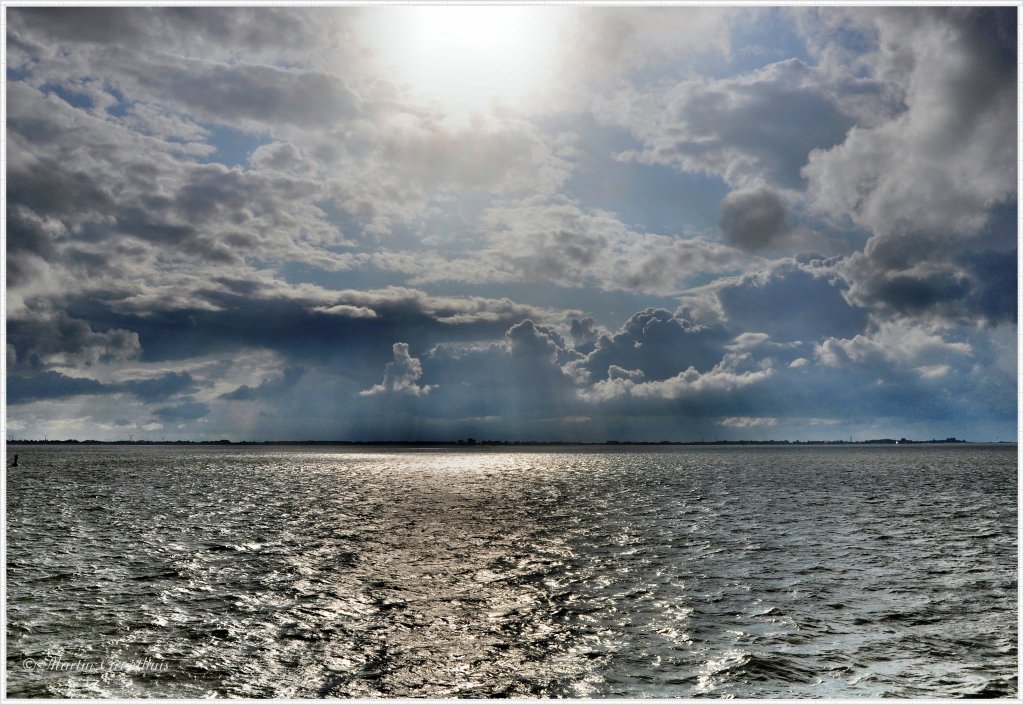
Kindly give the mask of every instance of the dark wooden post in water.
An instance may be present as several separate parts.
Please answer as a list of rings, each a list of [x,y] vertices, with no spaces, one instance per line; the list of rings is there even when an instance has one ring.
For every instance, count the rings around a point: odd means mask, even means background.
[[[13,460],[10,467],[18,467],[18,454],[15,454]]]

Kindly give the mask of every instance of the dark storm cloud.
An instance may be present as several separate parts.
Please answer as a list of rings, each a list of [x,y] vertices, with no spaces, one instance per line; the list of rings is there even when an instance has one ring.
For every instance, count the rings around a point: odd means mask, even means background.
[[[36,271],[32,261],[53,259],[57,256],[53,241],[53,235],[47,231],[46,223],[29,212],[13,206],[11,195],[12,188],[8,185],[8,202],[6,238],[7,254],[6,280],[9,286],[17,287],[31,283]]]
[[[152,412],[154,417],[162,421],[172,423],[192,421],[203,417],[210,413],[210,408],[206,403],[192,401],[188,401],[174,406],[161,407],[156,409]]]
[[[788,230],[784,204],[777,193],[765,187],[734,191],[728,194],[722,202],[722,213],[719,225],[729,243],[744,249],[755,250],[766,247],[787,234]]]
[[[776,342],[817,340],[824,336],[849,336],[863,331],[868,319],[866,309],[850,304],[844,296],[844,286],[834,269],[835,264],[816,260],[805,263],[785,259],[772,268],[720,281],[706,288],[706,294],[714,299],[713,307],[719,309],[724,316],[730,329],[738,334],[746,331],[768,333]]]
[[[130,393],[142,400],[149,402],[162,400],[178,394],[187,393],[198,391],[199,386],[194,378],[187,372],[182,373],[168,372],[161,376],[150,379],[129,381],[114,385],[116,389]]]
[[[20,373],[8,376],[7,401],[11,404],[20,404],[38,400],[66,398],[83,395],[128,393],[145,402],[159,402],[178,394],[197,391],[198,385],[188,373],[168,373],[156,378],[105,384],[87,377],[71,377],[52,370],[25,374]]]
[[[1018,268],[1018,257],[1016,253],[996,252],[989,251],[968,255],[964,263],[972,279],[972,286],[969,296],[969,303],[966,308],[970,311],[979,314],[994,323],[1004,322],[1015,323],[1018,317],[1016,289],[1019,275]]]
[[[87,321],[71,317],[65,312],[42,313],[36,318],[7,320],[7,342],[16,350],[19,367],[39,368],[54,363],[89,365],[133,358],[140,354],[139,336],[131,330],[112,328],[102,332],[94,330]]]
[[[576,367],[587,372],[590,379],[596,382],[607,377],[612,366],[628,370],[641,370],[648,380],[665,380],[692,366],[705,371],[722,359],[724,343],[732,337],[721,328],[695,324],[666,310],[649,308],[632,315],[617,332],[600,335],[596,340],[595,347]]]
[[[919,261],[902,261],[902,267],[887,269],[879,266],[878,249],[873,245],[886,240],[873,240],[863,254],[857,252],[837,269],[850,283],[850,298],[858,304],[881,312],[902,315],[935,317],[968,323],[983,321],[993,324],[1016,321],[1017,313],[1016,283],[1018,258],[1015,252],[984,250],[963,252],[955,258],[945,259],[944,252],[932,250],[926,238],[912,238],[929,249],[918,254]],[[961,248],[955,243],[949,243],[950,247]]]
[[[528,316],[544,318],[557,316],[556,312],[515,303],[506,299],[435,297],[414,289],[398,288],[363,291],[329,291],[313,287],[294,289],[260,278],[253,280],[237,279],[191,293],[195,305],[164,310],[149,307],[138,313],[122,312],[98,303],[99,296],[68,302],[69,306],[91,320],[112,326],[125,326],[138,333],[143,361],[174,360],[209,354],[235,352],[252,348],[273,350],[298,363],[334,361],[349,357],[352,370],[365,375],[368,366],[382,365],[380,358],[400,336],[418,350],[444,341],[475,340],[500,337],[509,326]]]
[[[112,393],[114,390],[93,379],[69,377],[54,371],[47,371],[30,375],[15,374],[7,376],[7,404],[20,404],[40,400],[65,398],[82,394],[97,394]]]
[[[927,310],[933,310],[943,303],[962,300],[968,291],[967,282],[955,272],[945,271],[936,271],[917,275],[898,273],[885,278],[874,293],[876,300],[887,302],[899,313],[909,313]]]

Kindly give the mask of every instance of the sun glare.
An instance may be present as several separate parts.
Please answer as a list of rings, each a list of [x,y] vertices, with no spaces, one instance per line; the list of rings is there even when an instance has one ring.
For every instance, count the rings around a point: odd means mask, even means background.
[[[496,105],[519,109],[543,89],[552,70],[554,30],[549,17],[531,7],[493,6],[410,6],[391,8],[377,16],[375,50],[401,86],[438,102],[450,114],[487,111]]]

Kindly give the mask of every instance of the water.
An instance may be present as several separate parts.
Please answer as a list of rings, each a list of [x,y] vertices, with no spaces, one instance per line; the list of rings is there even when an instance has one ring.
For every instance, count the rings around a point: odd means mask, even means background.
[[[7,562],[8,695],[15,697],[464,697],[541,696],[596,697],[1017,696],[1017,478],[1014,446],[811,447],[606,449],[324,452],[324,448],[22,447],[19,468],[8,471]]]

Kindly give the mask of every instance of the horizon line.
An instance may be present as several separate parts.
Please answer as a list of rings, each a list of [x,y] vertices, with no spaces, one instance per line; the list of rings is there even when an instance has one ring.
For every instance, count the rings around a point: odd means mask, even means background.
[[[1017,440],[971,441],[954,437],[924,440],[901,438],[877,438],[861,440],[826,439],[802,440],[778,439],[754,439],[671,441],[616,440],[592,441],[564,440],[509,440],[489,439],[479,440],[469,437],[465,439],[447,440],[426,439],[416,440],[377,439],[373,440],[316,440],[312,439],[266,440],[175,440],[121,439],[117,440],[73,439],[6,439],[5,444],[52,445],[236,445],[242,446],[265,445],[333,445],[356,446],[450,446],[461,447],[514,445],[519,446],[543,445],[596,446],[655,446],[678,445],[704,446],[721,445],[889,445],[932,444],[1017,444]]]

